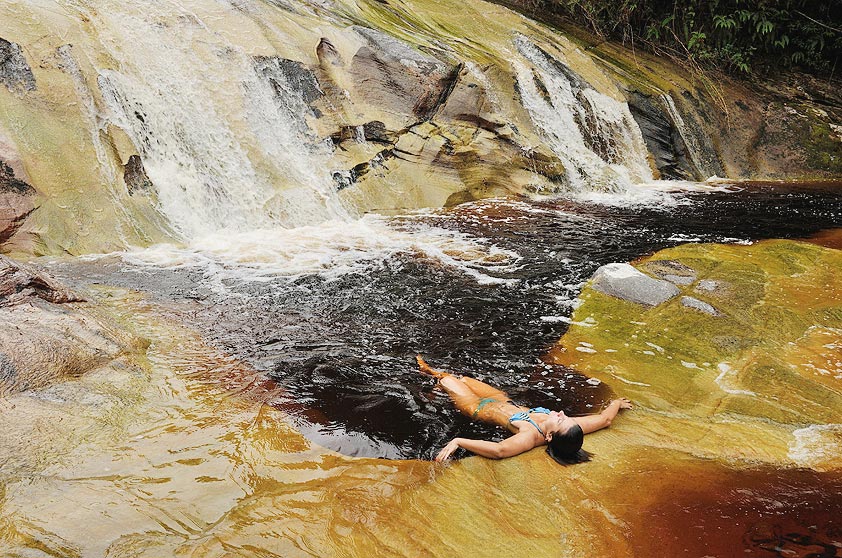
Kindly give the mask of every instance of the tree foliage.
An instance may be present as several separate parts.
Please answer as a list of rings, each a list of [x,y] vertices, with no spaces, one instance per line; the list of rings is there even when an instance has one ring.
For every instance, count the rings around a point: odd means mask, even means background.
[[[704,0],[697,2],[680,2],[672,0],[542,0],[544,8],[560,12],[589,27],[600,36],[647,44],[656,50],[665,50],[679,56],[685,56],[702,65],[747,73],[759,68],[782,67],[799,67],[820,73],[833,73],[842,48],[842,0]]]

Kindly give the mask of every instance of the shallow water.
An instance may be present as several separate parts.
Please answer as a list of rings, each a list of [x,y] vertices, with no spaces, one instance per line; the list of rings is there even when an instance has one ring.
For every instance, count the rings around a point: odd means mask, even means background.
[[[413,355],[421,351],[436,365],[479,374],[524,402],[589,413],[611,397],[611,387],[542,361],[543,353],[563,334],[580,286],[601,263],[628,260],[681,242],[750,242],[761,237],[801,237],[842,225],[842,195],[828,191],[783,191],[762,186],[736,195],[727,192],[671,194],[662,204],[625,207],[581,201],[487,201],[434,212],[376,220],[365,225],[378,234],[377,240],[329,234],[308,247],[325,257],[283,276],[276,268],[280,252],[299,262],[294,249],[263,241],[227,260],[232,248],[158,247],[144,252],[48,262],[51,270],[77,287],[126,328],[151,342],[144,356],[120,360],[78,379],[0,400],[0,555],[65,557],[254,556],[449,556],[470,548],[485,556],[836,556],[842,546],[838,517],[842,502],[838,470],[819,472],[719,459],[703,459],[656,442],[667,437],[679,447],[701,431],[675,416],[674,425],[642,408],[625,414],[609,429],[587,439],[591,463],[560,469],[539,450],[508,460],[463,459],[445,467],[427,461],[344,456],[428,457],[451,435],[501,436],[499,431],[468,423],[414,366]],[[798,454],[816,451],[805,429]]]
[[[286,275],[269,265],[277,255],[260,252],[262,260],[244,249],[232,264],[230,254],[172,248],[165,254],[110,257],[84,262],[54,261],[52,270],[77,287],[97,282],[141,290],[176,309],[180,319],[203,332],[210,343],[259,369],[276,382],[271,404],[289,414],[296,428],[318,444],[348,455],[396,458],[428,458],[453,435],[499,438],[502,432],[461,418],[430,380],[417,374],[413,355],[423,353],[433,365],[476,376],[497,385],[525,404],[560,407],[573,414],[591,413],[611,397],[611,388],[542,361],[542,355],[564,332],[579,289],[596,268],[608,262],[625,261],[684,242],[749,242],[764,238],[803,238],[822,230],[842,226],[842,195],[831,187],[762,185],[707,189],[660,195],[660,202],[627,206],[578,201],[487,201],[461,205],[453,209],[391,218],[369,233],[388,237],[375,249],[329,238],[326,260]],[[404,239],[423,236],[428,240],[414,244]],[[246,265],[250,260],[263,262],[260,267]]]

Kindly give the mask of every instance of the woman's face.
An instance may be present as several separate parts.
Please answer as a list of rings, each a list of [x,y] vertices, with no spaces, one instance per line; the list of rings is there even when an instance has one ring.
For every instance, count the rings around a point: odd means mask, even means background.
[[[553,434],[558,433],[563,434],[576,423],[573,419],[565,415],[564,411],[551,411],[549,414],[544,426],[545,437],[548,442],[551,439]]]

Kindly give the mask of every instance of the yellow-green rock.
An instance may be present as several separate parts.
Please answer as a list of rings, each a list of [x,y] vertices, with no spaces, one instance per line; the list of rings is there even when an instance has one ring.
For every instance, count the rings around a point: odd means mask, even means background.
[[[834,448],[840,444],[835,430],[842,421],[842,270],[842,251],[794,241],[776,240],[747,245],[687,244],[659,252],[634,264],[641,271],[663,276],[678,263],[692,270],[689,283],[677,285],[683,293],[657,306],[648,307],[585,288],[570,328],[551,354],[551,359],[611,384],[619,394],[633,399],[650,421],[645,430],[634,434],[650,443],[717,457],[738,457],[808,465],[816,458],[819,467],[838,467],[839,463],[824,462],[820,451],[810,455],[798,452],[799,438],[809,428]],[[688,307],[688,298],[703,304]],[[715,315],[697,308],[715,308]],[[833,425],[824,429],[810,425]],[[679,283],[689,282],[671,277]]]

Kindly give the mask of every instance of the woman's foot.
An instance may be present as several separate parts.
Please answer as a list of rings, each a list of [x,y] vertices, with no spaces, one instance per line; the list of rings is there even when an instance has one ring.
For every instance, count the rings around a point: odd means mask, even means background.
[[[431,367],[419,354],[416,358],[420,371],[425,374],[432,376],[438,379],[443,378],[451,374],[444,371],[437,370]]]

